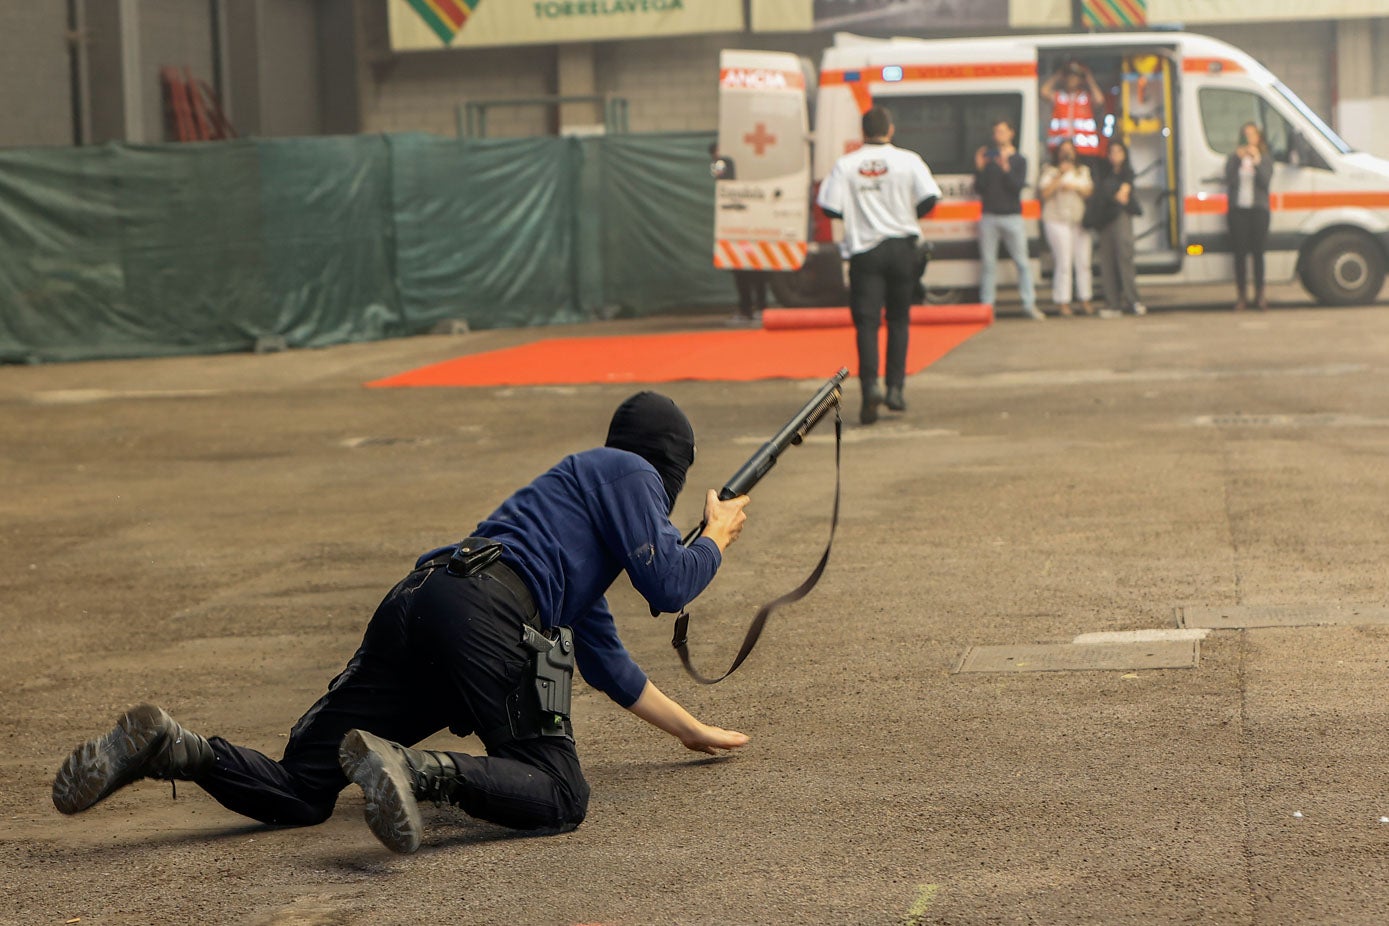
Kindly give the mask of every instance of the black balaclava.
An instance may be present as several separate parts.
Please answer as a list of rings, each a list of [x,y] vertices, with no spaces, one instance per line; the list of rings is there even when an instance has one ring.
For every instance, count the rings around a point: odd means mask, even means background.
[[[683,487],[688,469],[692,465],[695,453],[693,428],[687,417],[670,398],[651,391],[644,391],[629,398],[618,407],[612,418],[605,446],[638,454],[658,471],[669,501],[668,511],[673,511],[676,498]]]

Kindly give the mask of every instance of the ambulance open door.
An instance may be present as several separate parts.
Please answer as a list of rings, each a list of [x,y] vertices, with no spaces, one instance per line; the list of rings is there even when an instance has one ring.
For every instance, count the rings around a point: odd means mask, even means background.
[[[1123,56],[1116,135],[1126,140],[1136,177],[1135,195],[1144,213],[1134,220],[1135,260],[1140,272],[1175,272],[1182,262],[1181,237],[1181,215],[1182,203],[1177,168],[1174,56],[1170,50],[1135,51]]]
[[[1104,172],[1110,140],[1124,141],[1136,176],[1134,194],[1142,213],[1134,219],[1135,261],[1141,273],[1173,273],[1181,269],[1184,254],[1182,236],[1182,202],[1179,168],[1176,49],[1172,45],[1090,45],[1049,47],[1039,55],[1038,74],[1051,75],[1070,61],[1081,63],[1093,76],[1103,96],[1095,111],[1100,127],[1099,154],[1088,159],[1097,178]]]
[[[786,53],[725,49],[720,56],[719,125],[717,146],[711,163],[715,179],[716,212],[712,262],[721,269],[787,272],[799,270],[806,261],[809,219],[810,157],[806,80],[799,57]]]

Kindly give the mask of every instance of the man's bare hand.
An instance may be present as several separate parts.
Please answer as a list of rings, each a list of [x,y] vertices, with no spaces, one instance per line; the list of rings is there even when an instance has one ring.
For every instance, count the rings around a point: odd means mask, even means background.
[[[639,698],[628,709],[643,720],[679,739],[682,744],[692,751],[713,755],[745,745],[749,739],[745,734],[707,725],[693,717],[682,707],[667,696],[648,680]]]
[[[687,749],[712,755],[719,755],[721,750],[727,751],[741,747],[749,741],[749,737],[745,734],[700,723],[697,728],[681,736],[681,741]]]
[[[746,494],[726,501],[720,501],[717,492],[711,489],[707,492],[704,514],[706,526],[702,534],[713,540],[723,552],[739,537],[746,520],[744,509],[750,499]]]

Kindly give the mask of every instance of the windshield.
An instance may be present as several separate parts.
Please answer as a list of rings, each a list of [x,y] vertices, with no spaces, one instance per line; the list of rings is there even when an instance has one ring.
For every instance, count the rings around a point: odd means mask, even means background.
[[[1353,149],[1290,89],[1280,82],[1274,81],[1274,88],[1303,115],[1340,153],[1345,154],[1351,153]]]

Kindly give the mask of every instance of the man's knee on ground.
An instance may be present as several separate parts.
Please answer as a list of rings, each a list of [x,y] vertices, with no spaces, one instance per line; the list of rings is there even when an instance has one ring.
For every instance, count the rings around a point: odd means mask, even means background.
[[[562,824],[568,828],[574,828],[581,824],[586,817],[590,795],[590,788],[586,780],[581,779],[577,782],[569,782],[567,799],[561,804]]]
[[[309,797],[297,802],[284,804],[276,807],[266,815],[262,821],[275,826],[296,827],[313,826],[325,822],[332,816],[336,802],[336,794],[324,798]]]

